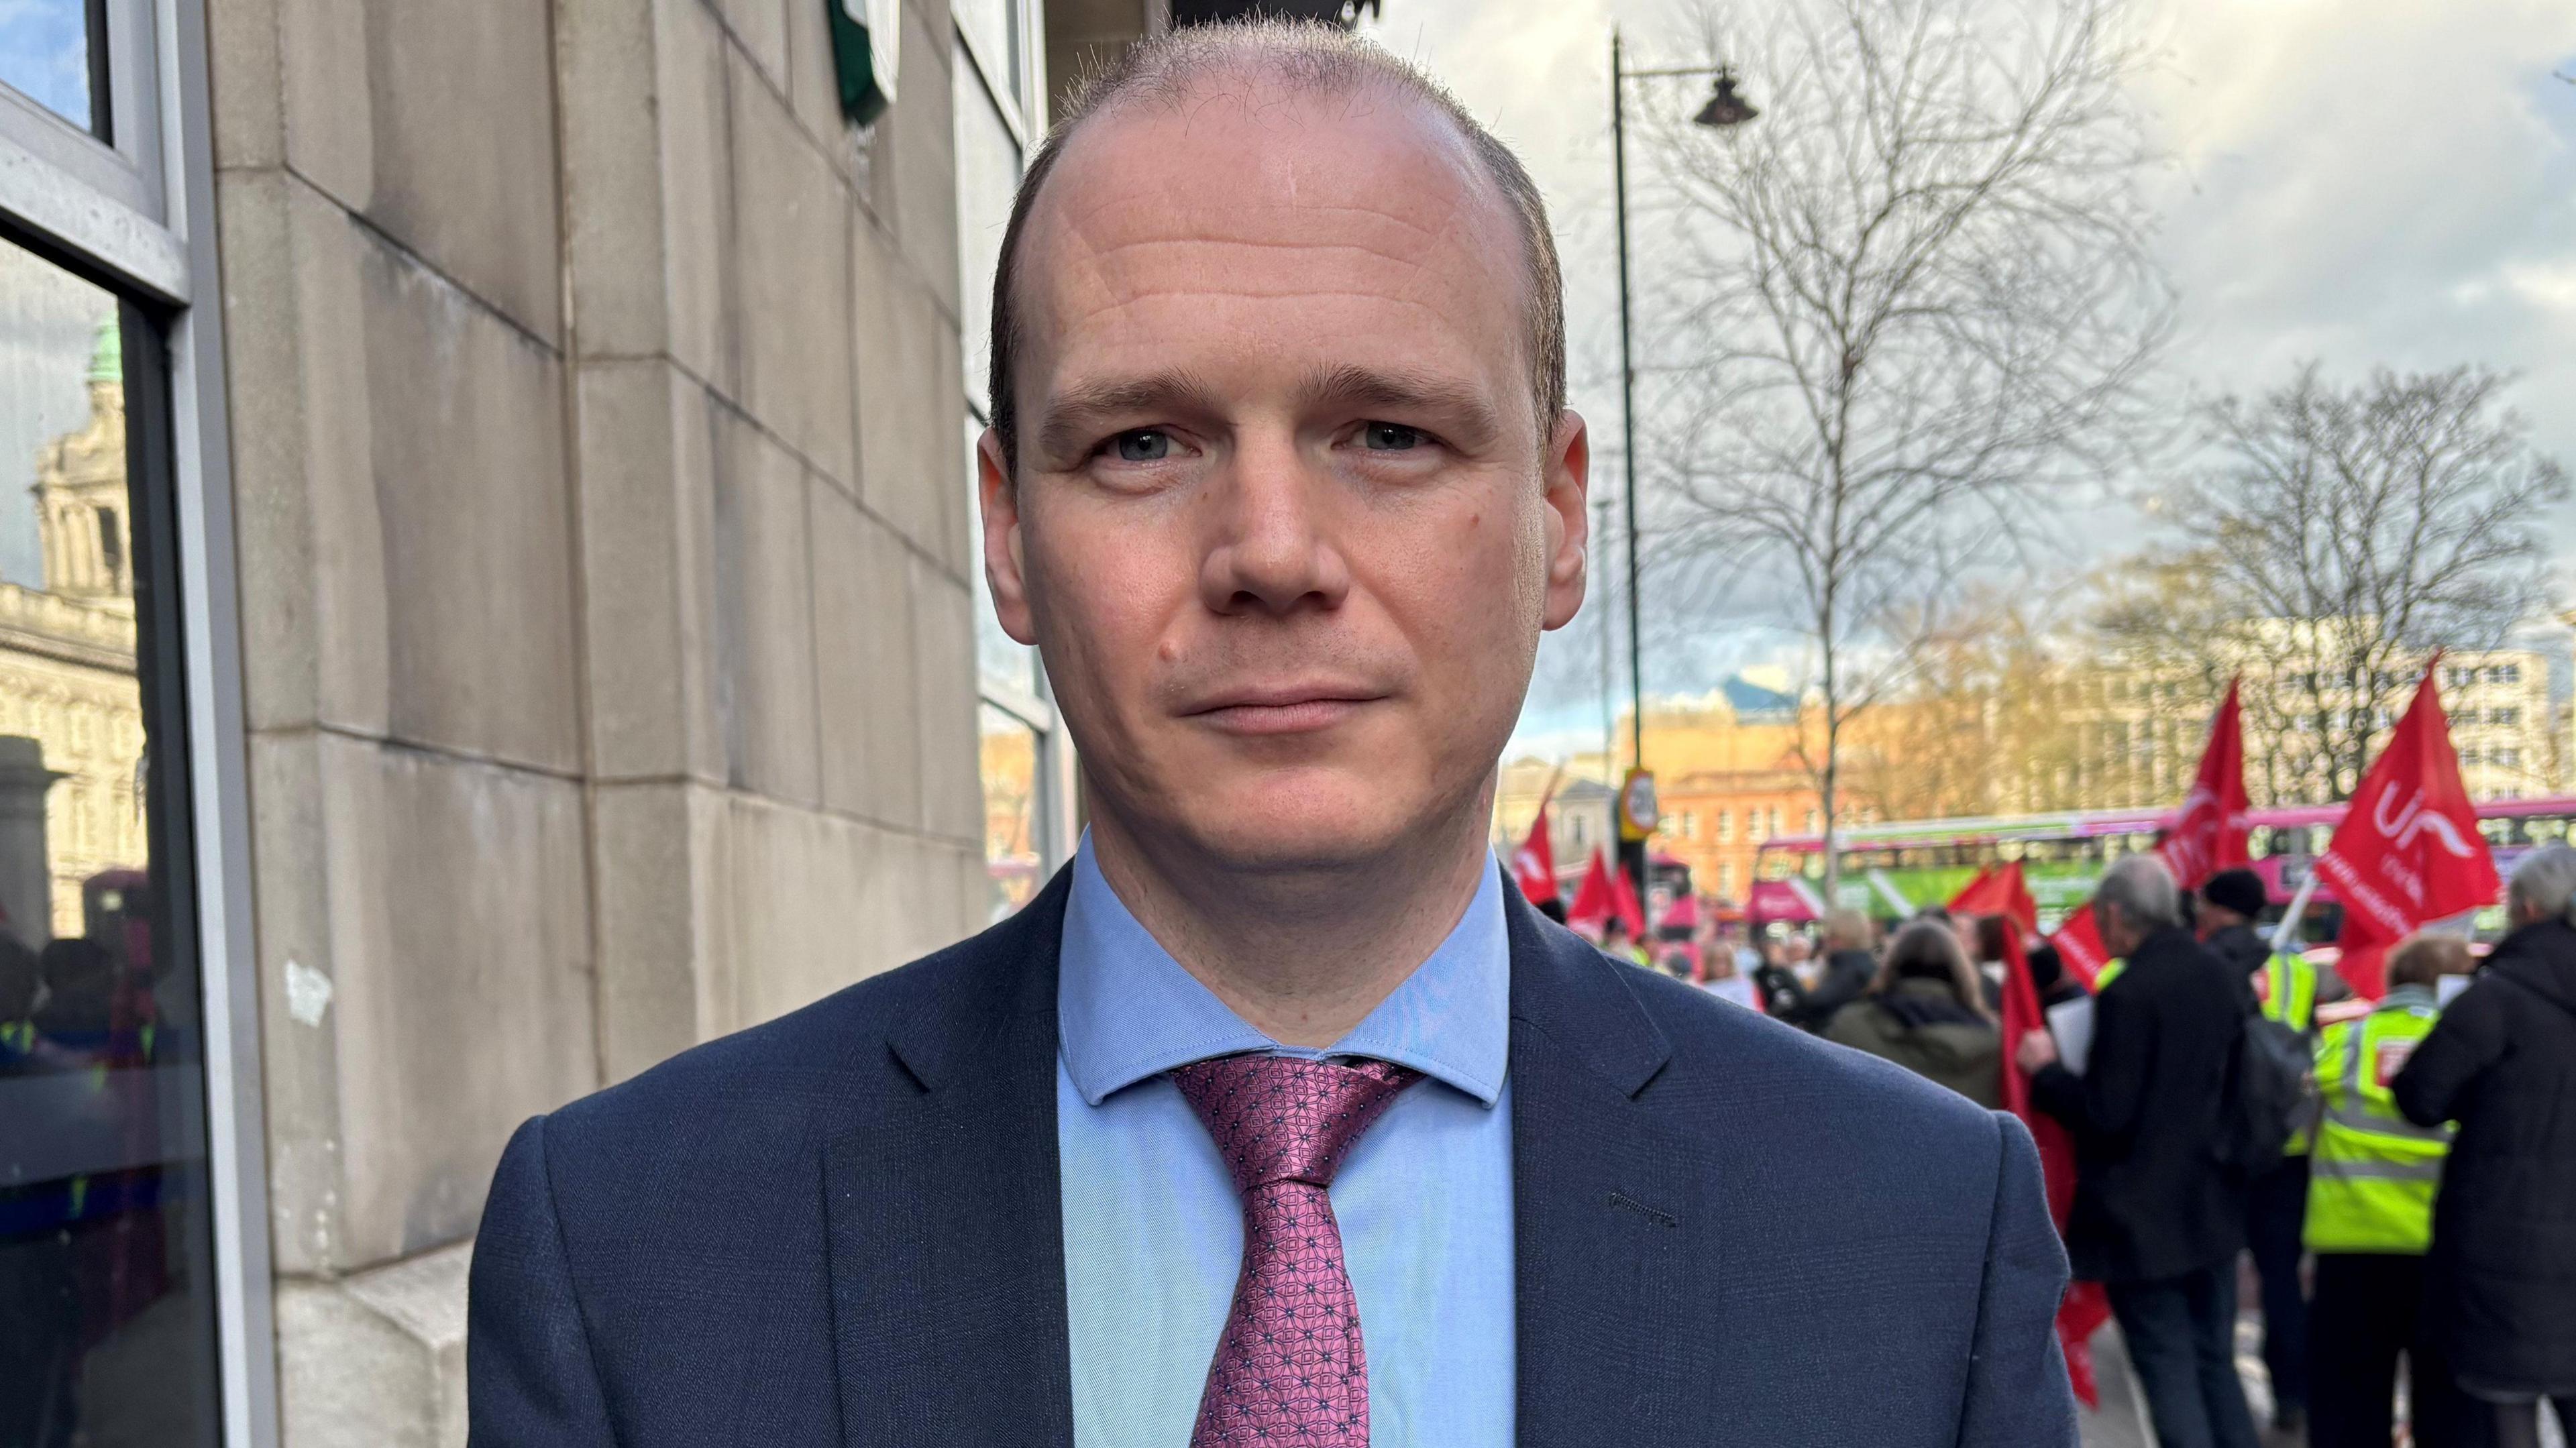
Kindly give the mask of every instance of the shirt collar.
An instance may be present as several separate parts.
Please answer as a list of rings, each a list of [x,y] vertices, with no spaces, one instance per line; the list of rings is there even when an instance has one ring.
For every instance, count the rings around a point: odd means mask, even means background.
[[[1075,860],[1063,927],[1058,1000],[1060,1048],[1075,1089],[1094,1107],[1119,1089],[1195,1061],[1251,1050],[1312,1057],[1359,1055],[1412,1067],[1490,1106],[1499,1099],[1509,1052],[1509,946],[1498,868],[1488,868],[1460,921],[1440,946],[1353,1030],[1325,1051],[1285,1047],[1251,1027],[1177,962],[1134,917],[1098,869],[1086,834]]]

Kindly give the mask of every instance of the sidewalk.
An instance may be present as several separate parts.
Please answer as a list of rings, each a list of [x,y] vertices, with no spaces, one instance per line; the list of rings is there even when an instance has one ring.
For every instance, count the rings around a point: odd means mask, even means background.
[[[2099,1411],[2079,1413],[2082,1448],[2154,1448],[2155,1443],[2116,1324],[2106,1324],[2091,1342],[2100,1400]],[[2261,1328],[2259,1314],[2241,1314],[2237,1326],[2237,1362],[2251,1410],[2267,1448],[2304,1448],[2304,1434],[2280,1434],[2269,1429],[2271,1402],[2267,1373],[2260,1357]],[[2566,1448],[2565,1441],[2543,1417],[2543,1448]]]

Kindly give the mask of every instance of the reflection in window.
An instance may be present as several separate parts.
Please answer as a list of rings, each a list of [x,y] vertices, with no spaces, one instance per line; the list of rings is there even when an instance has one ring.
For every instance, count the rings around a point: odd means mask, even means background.
[[[969,403],[979,414],[986,412],[992,290],[998,256],[1022,165],[1018,142],[983,90],[970,81],[972,60],[960,46],[956,58],[958,81],[954,102],[961,287],[960,315]]]
[[[171,596],[136,565],[155,556],[129,480],[126,337],[114,297],[22,252],[0,244],[0,1445],[190,1445],[213,1441],[213,1350],[196,978],[170,922],[183,917],[149,802],[176,783],[157,779],[149,724],[156,715],[154,602]]]
[[[100,72],[104,49],[98,23],[100,8],[87,0],[0,0],[0,81],[84,129],[105,137],[108,131]]]
[[[1004,710],[988,704],[980,706],[980,758],[985,807],[986,856],[991,887],[988,899],[990,918],[998,922],[1026,904],[1044,881],[1043,786],[1039,732]]]

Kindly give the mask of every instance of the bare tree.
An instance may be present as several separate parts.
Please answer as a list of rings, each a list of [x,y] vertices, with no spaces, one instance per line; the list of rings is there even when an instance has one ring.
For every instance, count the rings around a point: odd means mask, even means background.
[[[2249,756],[2274,799],[2311,792],[2347,799],[2433,649],[2493,649],[2549,600],[2547,512],[2571,496],[2565,466],[2530,446],[2527,423],[2501,403],[2509,377],[2475,365],[2413,375],[2380,369],[2355,387],[2334,386],[2310,363],[2283,386],[2255,398],[2224,396],[2204,412],[2216,462],[2171,489],[2165,503],[2188,543],[2142,566],[2178,582],[2164,597],[2191,601],[2173,609],[2112,607],[2101,622],[2120,644],[2206,682],[2245,672]]]
[[[1674,287],[1650,358],[1660,379],[1652,478],[1663,575],[1726,581],[1738,615],[1748,600],[1805,644],[1820,710],[1811,763],[1829,832],[1839,812],[1843,738],[1853,719],[1906,682],[1918,644],[1943,627],[1953,589],[1977,568],[2009,563],[2045,484],[2098,474],[2137,418],[2140,386],[2170,329],[2172,294],[2149,252],[2152,218],[2140,184],[2151,161],[2126,89],[2143,53],[2120,29],[2122,0],[1765,0],[1735,12],[1722,0],[1700,0],[1710,60],[1731,62],[1766,110],[1757,122],[1717,135],[1662,116],[1666,242],[1645,268]]]

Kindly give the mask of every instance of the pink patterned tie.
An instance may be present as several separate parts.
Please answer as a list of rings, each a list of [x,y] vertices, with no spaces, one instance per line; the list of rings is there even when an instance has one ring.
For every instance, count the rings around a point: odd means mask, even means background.
[[[1197,1063],[1172,1073],[1228,1164],[1244,1204],[1245,1248],[1236,1293],[1204,1390],[1190,1448],[1367,1448],[1369,1431],[1366,1360],[1358,1312],[1327,1188],[1352,1145],[1420,1072],[1376,1061],[1346,1064],[1261,1055],[1242,1055]]]

